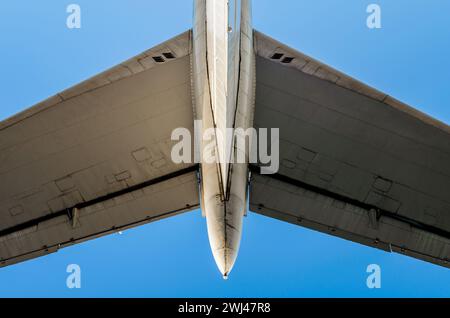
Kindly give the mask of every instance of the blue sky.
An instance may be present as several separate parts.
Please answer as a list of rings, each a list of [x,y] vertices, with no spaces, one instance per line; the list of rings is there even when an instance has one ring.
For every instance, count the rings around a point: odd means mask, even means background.
[[[198,211],[65,249],[49,256],[0,270],[0,296],[115,297],[123,296],[148,297],[404,297],[450,297],[450,270],[393,254],[389,254],[253,214],[246,218],[240,256],[229,281],[224,282],[218,272],[209,248],[205,222]],[[254,5],[254,22],[255,28],[385,92],[445,122],[450,124],[450,27],[449,23],[450,2],[438,0],[308,0],[255,0]],[[173,0],[169,3],[150,0],[118,0],[30,1],[17,0],[2,3],[0,9],[0,98],[0,120],[5,118],[190,28],[192,21],[192,2],[188,0]],[[82,27],[79,31],[66,29],[66,6],[71,3],[80,3],[82,11]],[[371,3],[381,4],[383,29],[370,31],[366,26],[366,6]],[[366,286],[366,266],[375,263],[382,267],[382,289],[370,291]],[[82,268],[82,289],[70,291],[66,286],[66,266],[75,263]]]

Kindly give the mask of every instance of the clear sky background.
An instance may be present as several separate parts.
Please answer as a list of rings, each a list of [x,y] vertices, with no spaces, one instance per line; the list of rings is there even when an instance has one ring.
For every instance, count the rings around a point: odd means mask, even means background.
[[[205,221],[197,211],[62,250],[52,255],[0,270],[0,296],[51,296],[74,297],[92,296],[177,297],[359,297],[450,296],[450,270],[394,254],[389,254],[291,225],[252,214],[246,218],[240,255],[229,281],[223,281],[217,269],[210,251]],[[285,43],[381,90],[445,122],[450,124],[450,1],[434,0],[254,0],[254,27]],[[190,28],[192,24],[192,0],[119,0],[27,1],[3,1],[0,7],[0,116],[1,120],[137,54]],[[79,31],[66,29],[66,6],[77,2],[82,8],[82,27]],[[371,30],[366,27],[366,6],[371,3],[380,4],[382,9],[382,30]],[[80,264],[82,271],[82,289],[70,291],[66,286],[66,266],[73,263]],[[382,267],[382,289],[370,291],[366,286],[366,266],[375,263]]]

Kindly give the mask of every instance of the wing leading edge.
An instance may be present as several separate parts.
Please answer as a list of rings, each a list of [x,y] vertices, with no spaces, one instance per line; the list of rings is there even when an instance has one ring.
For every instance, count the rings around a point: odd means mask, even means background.
[[[400,253],[450,268],[450,127],[410,107],[260,33],[255,32],[257,55],[257,89],[255,117],[255,126],[262,128],[280,128],[280,172],[276,175],[260,175],[258,166],[252,167],[253,173],[250,194],[250,209],[255,212],[387,251]]]
[[[171,159],[171,132],[178,127],[188,128],[193,132],[193,114],[190,71],[191,35],[188,31],[109,70],[0,123],[0,266],[5,266],[54,252],[61,248],[125,229],[164,218],[197,208],[199,204],[197,173],[198,166],[185,164],[177,165]]]

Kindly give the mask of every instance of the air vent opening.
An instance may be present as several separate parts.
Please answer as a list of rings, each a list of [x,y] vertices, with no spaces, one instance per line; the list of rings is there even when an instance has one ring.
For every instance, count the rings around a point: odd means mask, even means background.
[[[156,56],[152,57],[155,62],[160,63],[164,63],[165,61],[163,57],[161,56]]]
[[[279,60],[285,55],[281,53],[274,53],[276,54],[272,55],[271,59],[275,60]]]
[[[163,56],[168,59],[175,59],[175,55],[173,53],[169,52],[165,53],[163,53]]]
[[[285,57],[281,62],[285,64],[289,64],[295,59],[292,57]]]

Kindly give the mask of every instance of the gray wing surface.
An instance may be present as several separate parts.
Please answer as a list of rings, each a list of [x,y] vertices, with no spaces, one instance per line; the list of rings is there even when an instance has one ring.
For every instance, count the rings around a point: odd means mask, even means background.
[[[176,165],[171,159],[171,134],[174,128],[183,127],[193,130],[193,116],[190,69],[191,33],[186,32],[107,71],[0,123],[0,266],[5,266],[54,252],[67,246],[194,209],[199,205],[197,165]]]
[[[390,252],[396,252],[450,268],[450,127],[410,107],[260,33],[256,32],[257,65],[255,126],[262,128],[280,128],[280,169],[277,175],[261,175],[258,167],[254,165],[250,194],[250,209],[258,213]]]

